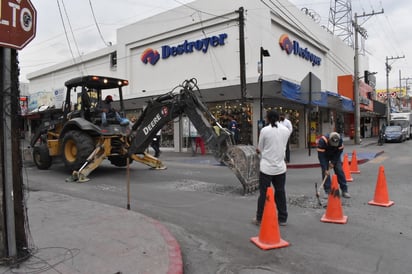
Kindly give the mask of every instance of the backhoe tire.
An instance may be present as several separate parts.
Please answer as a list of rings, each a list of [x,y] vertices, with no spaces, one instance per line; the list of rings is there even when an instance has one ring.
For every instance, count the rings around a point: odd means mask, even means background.
[[[118,167],[122,167],[127,166],[127,157],[117,156],[109,156],[108,159],[111,163],[113,165]],[[129,166],[132,163],[133,159],[129,159]]]
[[[88,157],[93,151],[95,149],[95,145],[93,140],[91,136],[84,132],[76,130],[74,130],[66,133],[63,139],[63,145],[62,149],[63,153],[63,161],[67,169],[71,170],[69,171],[79,170],[86,161]]]
[[[45,143],[38,146],[33,147],[33,160],[38,169],[42,170],[46,170],[51,166],[52,162],[52,158],[49,154],[49,151],[47,145]]]

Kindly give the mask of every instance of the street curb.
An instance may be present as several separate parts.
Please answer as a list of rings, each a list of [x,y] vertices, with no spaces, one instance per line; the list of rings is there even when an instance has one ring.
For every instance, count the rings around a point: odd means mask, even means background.
[[[183,263],[180,246],[177,241],[165,226],[160,222],[156,220],[146,216],[149,220],[149,222],[153,224],[158,231],[159,231],[168,247],[168,258],[169,264],[167,273],[170,274],[183,274]]]

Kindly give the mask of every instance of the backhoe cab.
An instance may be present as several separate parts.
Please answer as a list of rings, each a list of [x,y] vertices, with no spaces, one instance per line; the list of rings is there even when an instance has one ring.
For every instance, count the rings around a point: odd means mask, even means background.
[[[130,163],[134,160],[141,162],[155,168],[163,168],[162,163],[157,159],[145,153],[141,155],[128,155],[128,150],[130,146],[130,125],[125,123],[122,87],[129,85],[127,80],[98,76],[85,76],[74,78],[66,82],[66,97],[62,109],[49,110],[50,115],[45,115],[41,125],[34,135],[31,141],[34,162],[39,169],[47,169],[51,166],[53,158],[61,157],[66,168],[72,172],[71,181],[85,182],[89,180],[87,176],[100,165],[104,159],[108,159],[113,165],[121,167],[126,166],[128,158]],[[102,114],[98,104],[108,95],[119,99],[116,110],[122,118],[121,122],[114,118],[107,117],[108,125],[102,126]]]

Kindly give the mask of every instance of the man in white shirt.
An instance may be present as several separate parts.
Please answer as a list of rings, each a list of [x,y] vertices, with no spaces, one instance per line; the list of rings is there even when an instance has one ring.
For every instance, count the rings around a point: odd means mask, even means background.
[[[282,124],[289,129],[291,134],[292,134],[293,130],[293,127],[291,122],[286,116],[284,113],[281,113],[280,116],[280,123]],[[286,164],[290,162],[290,142],[289,138],[286,146],[285,157]]]
[[[273,184],[275,191],[275,200],[278,213],[278,219],[279,225],[286,225],[288,217],[286,195],[285,191],[286,173],[287,167],[285,161],[285,151],[288,140],[291,133],[286,127],[279,123],[279,114],[272,110],[267,112],[266,118],[268,125],[263,128],[260,133],[258,147],[256,150],[259,155],[260,153],[260,163],[259,186],[260,194],[258,200],[256,217],[253,221],[254,224],[259,225],[261,221],[265,204],[267,188]]]

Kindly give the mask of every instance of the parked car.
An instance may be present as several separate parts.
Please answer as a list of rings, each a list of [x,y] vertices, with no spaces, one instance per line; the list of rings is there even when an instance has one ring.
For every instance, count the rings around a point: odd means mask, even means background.
[[[385,142],[404,142],[407,138],[407,137],[404,130],[403,131],[401,126],[388,126],[385,128],[384,137]]]

